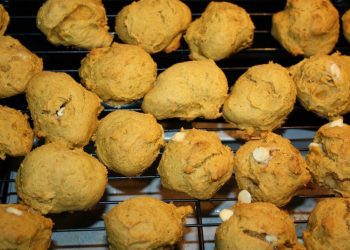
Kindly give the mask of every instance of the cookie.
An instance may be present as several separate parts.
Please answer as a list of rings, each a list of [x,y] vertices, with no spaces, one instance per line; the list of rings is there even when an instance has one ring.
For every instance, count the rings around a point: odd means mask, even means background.
[[[309,57],[315,55],[327,54],[331,52],[338,40],[340,24],[339,23],[339,13],[329,0],[309,0],[305,1],[301,0],[288,0],[285,9],[273,15],[272,24],[272,36],[290,53],[295,56],[298,55],[303,55]]]
[[[178,63],[170,67],[160,74],[157,79],[154,86],[144,97],[142,105],[142,109],[145,113],[149,113],[155,116],[157,120],[172,118],[178,118],[189,121],[199,117],[207,119],[215,119],[221,116],[220,109],[227,96],[228,89],[228,85],[226,77],[222,70],[211,60],[205,60],[201,61],[191,61]]]
[[[343,34],[347,41],[350,42],[350,9],[348,10],[343,14],[342,18],[342,22]]]
[[[49,42],[55,45],[71,46],[88,49],[108,46],[112,43],[113,35],[108,32],[107,16],[103,5],[102,0],[47,0],[38,11],[36,21],[38,29],[42,31],[46,36]]]
[[[83,84],[90,90],[98,95],[103,101],[112,106],[118,106],[123,104],[130,103],[142,98],[153,86],[157,75],[157,66],[150,55],[138,46],[113,43],[111,47],[94,49],[82,60],[79,72]]]
[[[201,16],[192,22],[188,28],[184,37],[190,49],[190,59],[195,60],[212,59],[216,61],[221,60],[228,57],[232,54],[251,46],[253,42],[254,32],[255,27],[248,13],[242,8],[234,4],[227,2],[210,2]]]
[[[104,220],[106,228],[109,245],[110,250],[123,250],[146,249],[171,249],[174,244],[183,237],[185,219],[189,214],[193,213],[192,207],[188,206],[177,207],[172,204],[168,204],[154,198],[145,196],[139,196],[122,202],[114,207],[104,215]]]
[[[164,144],[164,135],[162,127],[152,115],[140,113],[132,111],[122,110],[118,110],[109,114],[101,120],[97,129],[95,139],[96,152],[99,158],[109,169],[127,176],[134,176],[139,175],[152,164],[157,157],[161,148]]]
[[[32,147],[34,137],[33,132],[28,121],[26,116],[19,111],[15,110],[15,109],[0,105],[0,159],[5,159],[7,155],[15,157],[18,156],[23,156],[29,153]]]
[[[140,1],[135,1],[125,7],[117,14],[115,22],[115,29],[116,33],[122,41],[126,43],[140,46],[149,53],[156,53],[162,51],[169,53],[177,49],[180,45],[182,34],[187,28],[191,21],[191,11],[185,4],[178,0],[138,0]]]
[[[37,136],[45,138],[47,142],[54,142],[58,141],[63,142],[72,147],[83,147],[88,143],[97,125],[97,117],[102,109],[99,98],[93,93],[85,89],[66,73],[61,73],[44,71],[34,76],[29,83],[26,92],[26,96],[29,108],[34,124],[34,130]]]
[[[47,250],[50,244],[53,224],[51,219],[43,217],[42,215],[31,208],[20,204],[0,204],[0,249],[24,249]]]
[[[41,58],[34,54],[26,48],[16,39],[9,36],[0,36],[0,98],[5,98],[20,94],[24,92],[29,81],[35,74],[42,71],[43,67],[43,63]]]
[[[95,158],[80,149],[71,150],[62,144],[56,143],[50,143],[37,148],[27,155],[21,164],[16,179],[16,187],[17,193],[22,202],[41,212],[42,214],[53,213],[69,212],[89,209],[99,201],[105,190],[107,182],[107,172],[105,167]]]
[[[271,131],[281,126],[286,119],[289,113],[293,110],[296,97],[296,88],[288,70],[277,64],[271,62],[267,64],[257,65],[249,68],[245,73],[241,75],[231,89],[229,96],[226,100],[223,107],[223,117],[235,127],[244,130]]]
[[[233,167],[233,153],[229,147],[222,144],[217,134],[213,132],[203,131],[205,130],[190,129],[192,130],[183,130],[175,134],[170,140],[166,146],[159,165],[158,170],[162,186],[168,189],[183,192],[198,199],[209,199],[225,184],[232,175]]]
[[[8,12],[6,10],[2,4],[0,4],[0,36],[4,35],[5,32],[9,23],[10,19]]]
[[[246,190],[250,193],[255,201],[269,202],[274,204],[279,207],[283,206],[288,203],[297,191],[307,185],[310,181],[311,177],[307,169],[305,161],[298,150],[293,146],[289,140],[271,132],[268,132],[265,137],[258,140],[249,141],[239,148],[236,154],[234,166],[235,177],[239,188]]]
[[[305,245],[308,250],[327,250],[331,249],[344,250],[349,249],[350,241],[349,220],[350,222],[350,199],[340,198],[330,198],[321,200],[316,206],[309,217],[307,230],[303,232],[303,238]]]

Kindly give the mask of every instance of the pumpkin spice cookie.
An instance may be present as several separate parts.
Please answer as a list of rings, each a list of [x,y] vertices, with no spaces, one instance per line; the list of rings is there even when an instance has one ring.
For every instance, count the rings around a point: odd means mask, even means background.
[[[9,23],[10,19],[8,12],[6,10],[2,4],[0,4],[0,36],[4,35],[5,32]]]

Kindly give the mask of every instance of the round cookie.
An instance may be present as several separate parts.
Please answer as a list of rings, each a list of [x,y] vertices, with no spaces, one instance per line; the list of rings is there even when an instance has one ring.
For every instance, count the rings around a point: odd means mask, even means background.
[[[293,146],[289,140],[273,133],[269,132],[265,137],[258,140],[253,140],[246,143],[240,147],[236,154],[234,165],[235,176],[239,188],[247,190],[252,196],[255,201],[269,202],[274,204],[279,207],[283,206],[288,203],[297,191],[307,185],[311,178],[306,166],[306,163],[298,150]]]
[[[305,245],[308,250],[327,250],[331,249],[344,250],[349,249],[350,241],[349,220],[350,222],[350,199],[340,198],[330,198],[328,199],[324,199],[319,202],[311,213],[309,217],[307,230],[303,232],[303,238]]]
[[[157,79],[154,86],[144,97],[142,105],[142,110],[146,113],[150,113],[160,120],[170,118],[178,118],[189,121],[199,117],[207,119],[215,119],[221,116],[220,109],[227,96],[228,89],[228,85],[226,77],[222,70],[211,60],[204,60],[202,61],[191,61],[178,63],[170,67],[160,74]]]
[[[192,130],[183,130],[175,134],[170,140],[166,146],[159,165],[158,170],[162,186],[168,189],[183,192],[198,199],[209,199],[225,184],[232,175],[233,167],[233,153],[229,147],[222,144],[217,134],[213,132],[203,131],[205,130],[190,129]]]
[[[98,160],[80,149],[71,150],[63,145],[58,143],[50,143],[37,148],[27,155],[21,164],[16,179],[16,187],[17,193],[23,203],[29,205],[43,214],[52,213],[58,213],[66,211],[70,211],[88,210],[98,202],[104,193],[107,182],[107,170]]]
[[[108,31],[107,16],[101,0],[47,0],[41,7],[38,12],[36,21],[38,29],[42,31],[50,42],[55,45],[73,46],[88,49],[108,46],[112,43],[113,37]]]
[[[296,233],[293,222],[287,213],[279,209],[275,205],[268,203],[258,202],[249,204],[242,203],[238,203],[230,209],[232,215],[217,228],[215,236],[215,249],[218,250],[228,249],[233,250],[253,250],[279,249],[302,250],[305,248],[298,243]]]
[[[34,131],[38,137],[43,137],[49,142],[59,141],[65,143],[71,147],[83,147],[88,143],[97,125],[97,117],[102,109],[99,98],[93,93],[85,89],[66,73],[61,73],[44,71],[34,76],[28,84],[26,92],[26,96],[29,108],[34,124]]]
[[[53,224],[51,219],[43,217],[42,215],[31,208],[20,204],[0,204],[0,249],[24,249],[47,250],[50,244]]]
[[[152,88],[157,76],[157,66],[150,55],[138,46],[114,43],[108,48],[100,48],[94,49],[82,60],[79,74],[82,79],[83,84],[90,90],[95,93],[104,101],[113,106],[117,106],[135,101],[141,98]]]
[[[273,15],[272,24],[272,36],[290,53],[295,56],[298,55],[303,55],[307,57],[314,55],[327,54],[331,52],[338,40],[340,24],[339,23],[339,13],[329,0],[309,0],[305,1],[301,0],[288,0],[286,6],[285,10],[279,12]]]
[[[0,36],[4,35],[5,32],[9,23],[10,19],[10,18],[6,10],[2,4],[0,4]]]
[[[116,33],[122,41],[126,43],[140,46],[149,53],[156,53],[162,51],[169,53],[177,49],[180,45],[180,41],[183,33],[191,22],[191,11],[184,3],[178,0],[138,0],[140,1],[135,1],[125,7],[117,14],[115,22],[115,29]]]
[[[109,114],[104,118],[100,122],[97,129],[95,139],[96,152],[99,158],[109,169],[127,176],[134,176],[139,175],[152,164],[157,157],[161,148],[164,144],[164,136],[162,127],[152,115],[140,113],[132,111],[118,110]]]
[[[168,204],[152,197],[144,196],[139,196],[122,202],[114,207],[104,215],[104,220],[108,237],[109,247],[112,250],[157,249],[170,249],[183,236],[185,219],[189,214],[193,213],[192,207],[188,206],[177,207],[172,204]]]
[[[344,36],[349,43],[350,41],[350,9],[348,10],[343,14],[342,18],[342,22],[343,32]]]
[[[20,94],[24,92],[26,88],[28,81],[37,73],[42,71],[43,67],[43,63],[41,58],[34,54],[22,45],[18,40],[13,38],[10,36],[0,36],[0,98],[5,98]]]
[[[201,17],[192,22],[188,28],[184,37],[189,47],[191,52],[189,56],[192,60],[212,59],[216,61],[229,57],[231,54],[236,53],[243,49],[250,47],[253,43],[254,31],[255,27],[248,13],[242,8],[234,4],[227,2],[210,2],[201,16]]]
[[[317,184],[345,197],[350,197],[350,185],[349,181],[350,173],[350,126],[346,124],[343,124],[342,120],[338,120],[327,124],[321,127],[317,132],[313,141],[309,147],[309,152],[306,157],[307,166],[312,175],[313,179]]]
[[[32,147],[34,137],[33,132],[28,121],[26,116],[19,111],[5,106],[0,106],[0,159],[5,159],[7,155],[15,157],[18,156],[23,156],[29,153]]]
[[[311,57],[310,59],[305,59],[290,68],[295,83],[297,88],[297,96],[301,104],[305,109],[313,112],[322,117],[332,120],[350,111],[350,74],[349,70],[350,64],[350,56],[343,56],[338,53],[330,55],[323,55]]]
[[[293,109],[296,98],[296,90],[295,85],[287,69],[284,68],[278,64],[272,63],[267,64],[257,65],[250,68],[242,75],[238,79],[231,89],[231,92],[225,102],[223,108],[223,115],[225,119],[235,127],[245,130],[266,130],[271,131],[281,126],[284,122],[288,115]]]

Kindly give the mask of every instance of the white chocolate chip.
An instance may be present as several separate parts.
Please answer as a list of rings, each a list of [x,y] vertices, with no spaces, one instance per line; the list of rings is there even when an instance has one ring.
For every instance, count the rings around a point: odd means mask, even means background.
[[[233,210],[228,209],[224,209],[220,211],[219,216],[220,218],[223,222],[226,221],[231,218],[234,214]]]
[[[178,142],[183,141],[186,137],[186,133],[184,132],[179,132],[175,134],[171,139],[172,140]]]
[[[322,149],[322,145],[318,143],[312,142],[311,142],[308,147],[310,150],[313,146],[314,148],[318,148]]]
[[[330,72],[334,81],[336,81],[340,79],[340,75],[341,73],[339,68],[337,64],[336,63],[332,63],[330,67]]]
[[[269,234],[265,236],[265,240],[270,243],[274,243],[278,241],[277,237],[274,235],[269,235]]]
[[[59,109],[56,113],[58,117],[62,117],[64,113],[65,107],[63,107]]]
[[[12,207],[8,207],[4,210],[8,213],[13,214],[17,216],[21,216],[23,213],[22,211],[16,208]]]
[[[251,203],[252,199],[251,194],[246,190],[242,190],[238,195],[238,201],[242,203]]]
[[[342,118],[337,120],[336,120],[329,123],[328,124],[329,127],[340,127],[344,126],[343,120]]]
[[[264,147],[257,147],[253,152],[253,157],[256,162],[261,163],[267,165],[269,161],[271,158],[270,154],[270,150]]]

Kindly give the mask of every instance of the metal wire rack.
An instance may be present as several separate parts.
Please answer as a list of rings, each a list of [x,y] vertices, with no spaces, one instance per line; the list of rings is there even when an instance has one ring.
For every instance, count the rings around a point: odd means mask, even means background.
[[[227,208],[236,202],[237,186],[233,178],[210,200],[197,200],[183,194],[167,190],[160,187],[160,181],[156,169],[160,156],[150,169],[140,176],[129,178],[109,172],[109,183],[105,194],[100,202],[90,211],[86,212],[66,213],[50,216],[55,223],[51,249],[108,249],[102,215],[113,206],[129,197],[140,195],[149,195],[160,198],[167,202],[173,202],[177,205],[189,204],[195,208],[195,214],[186,221],[187,230],[183,241],[177,245],[176,249],[214,249],[214,238],[215,230],[219,223],[218,212],[223,208]],[[285,66],[289,66],[299,61],[302,57],[294,57],[285,52],[277,42],[270,36],[271,18],[272,14],[284,8],[286,1],[276,0],[236,0],[232,2],[239,5],[248,11],[256,27],[254,42],[252,47],[218,63],[225,73],[231,85],[250,66],[274,61]],[[81,61],[88,51],[54,46],[47,42],[43,34],[36,28],[35,21],[36,14],[44,0],[0,0],[9,12],[11,19],[7,34],[19,39],[24,45],[44,59],[44,70],[60,71],[69,73],[79,82],[78,70]],[[307,151],[307,146],[312,140],[315,131],[326,121],[306,111],[297,103],[294,110],[283,127],[277,131],[289,139],[304,155]],[[234,139],[229,133],[233,131],[221,118],[213,121],[207,121],[199,119],[192,122],[183,122],[176,120],[167,120],[162,122],[167,140],[182,127],[207,129],[218,133],[224,144],[229,145],[235,152],[242,142]],[[306,224],[308,215],[314,206],[315,200],[333,195],[317,188],[310,187],[298,194],[286,208],[294,219],[299,238]],[[0,162],[0,197],[1,203],[13,203],[18,202],[15,189],[15,178],[18,167],[22,159],[14,158],[10,158]],[[159,53],[153,56],[158,66],[158,74],[174,63],[188,60],[189,51],[183,40],[180,49],[170,54]],[[103,0],[108,16],[110,30],[113,31],[115,15],[122,7],[131,2],[127,0]],[[27,106],[24,96],[20,95],[11,98],[0,100],[0,104],[4,104],[28,113]],[[185,2],[191,8],[194,18],[198,17],[208,4],[210,0],[186,0]],[[345,54],[350,54],[350,44],[341,36],[336,49]],[[343,0],[333,0],[334,4],[341,14],[350,7],[350,2]],[[121,108],[140,111],[140,101]],[[87,152],[94,154],[94,146],[90,144],[85,148]],[[107,107],[102,113],[101,118],[113,110]],[[349,116],[345,116],[345,121],[349,121]]]

